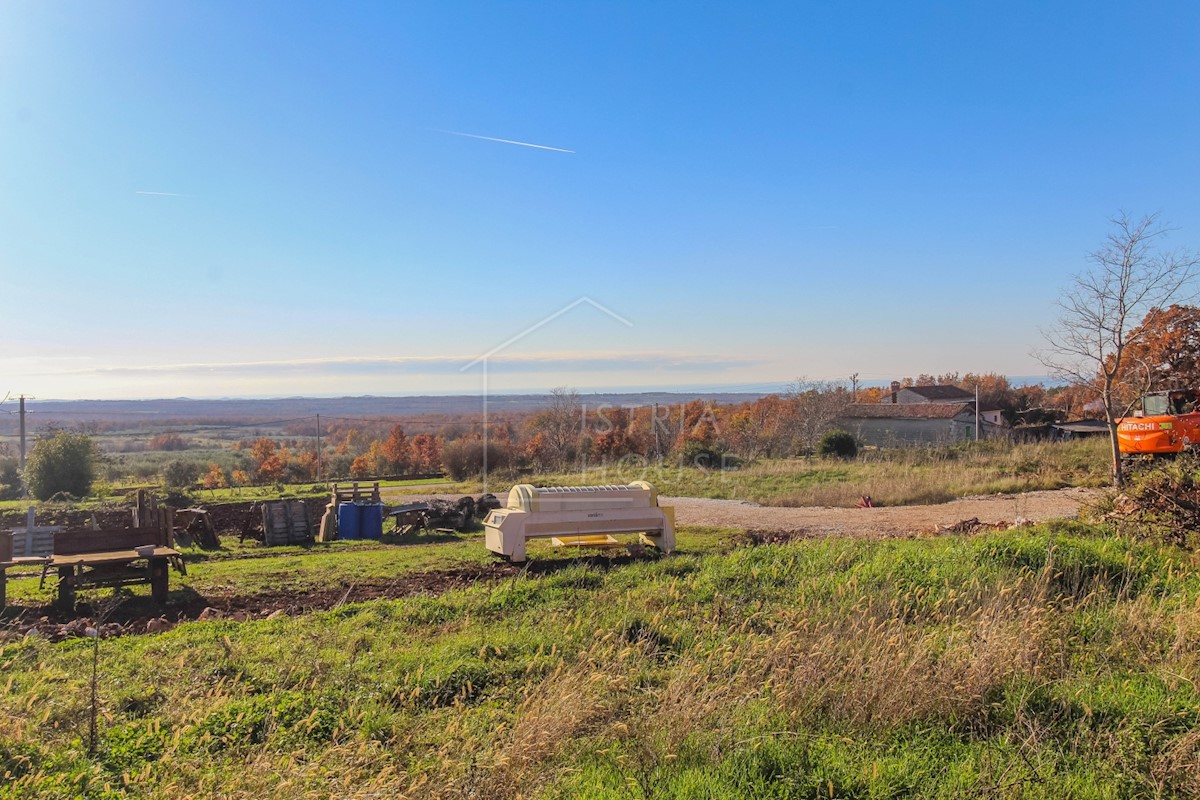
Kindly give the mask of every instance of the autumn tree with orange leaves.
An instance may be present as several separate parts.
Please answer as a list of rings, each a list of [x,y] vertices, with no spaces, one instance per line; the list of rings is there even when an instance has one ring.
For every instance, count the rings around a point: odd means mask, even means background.
[[[405,474],[410,470],[411,454],[411,444],[402,427],[398,423],[389,431],[389,435],[383,442],[380,449],[380,453],[385,463],[386,473],[400,475]]]
[[[1200,306],[1172,304],[1167,308],[1152,308],[1131,335],[1131,342],[1127,349],[1126,363],[1118,379],[1125,384],[1145,384],[1149,390],[1165,390],[1179,388],[1200,388]]]
[[[215,463],[210,463],[207,472],[201,479],[201,486],[206,489],[216,489],[228,487],[229,483],[227,476],[219,465]]]
[[[442,442],[438,437],[424,433],[413,437],[410,445],[412,470],[417,473],[435,473],[440,471],[442,467]]]
[[[747,404],[729,414],[726,427],[729,444],[734,453],[746,459],[784,455],[790,443],[791,433],[788,425],[792,408],[781,396],[772,394]]]
[[[258,483],[274,483],[282,480],[287,469],[291,454],[285,449],[280,447],[276,441],[267,437],[260,437],[252,442],[249,447],[249,455],[254,465],[253,479]]]
[[[602,407],[597,410],[598,425],[592,436],[591,456],[603,460],[617,460],[631,453],[635,445],[635,441],[630,435],[631,415],[627,409],[619,407]]]

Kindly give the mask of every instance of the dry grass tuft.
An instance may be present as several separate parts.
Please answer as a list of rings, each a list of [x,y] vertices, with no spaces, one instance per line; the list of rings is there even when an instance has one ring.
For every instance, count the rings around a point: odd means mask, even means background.
[[[1200,730],[1195,730],[1176,737],[1169,747],[1164,752],[1152,759],[1150,773],[1153,779],[1158,783],[1160,794],[1168,791],[1182,795],[1200,795]]]
[[[755,499],[768,505],[849,507],[854,505],[862,494],[870,494],[878,505],[934,504],[976,494],[1010,493],[1059,488],[1073,485],[1106,486],[1103,452],[1093,440],[1071,443],[1018,444],[986,443],[971,447],[897,448],[869,453],[843,467],[849,474],[837,480],[806,483],[798,488]],[[818,461],[807,469],[814,471],[828,465]],[[780,469],[773,465],[764,465],[763,469]]]
[[[1045,570],[1002,590],[982,590],[932,611],[923,619],[911,620],[868,602],[851,613],[823,621],[797,617],[788,631],[763,644],[760,655],[763,678],[782,705],[796,718],[820,716],[864,728],[894,727],[915,720],[945,716],[962,723],[984,710],[990,694],[1015,675],[1037,675],[1044,669],[1055,641],[1049,593],[1050,572]]]
[[[614,717],[622,703],[626,685],[621,673],[588,657],[583,659],[568,671],[560,666],[554,676],[531,687],[518,708],[516,721],[498,753],[491,786],[494,797],[514,797],[531,792],[546,783],[551,773],[542,766],[575,739],[599,728]]]

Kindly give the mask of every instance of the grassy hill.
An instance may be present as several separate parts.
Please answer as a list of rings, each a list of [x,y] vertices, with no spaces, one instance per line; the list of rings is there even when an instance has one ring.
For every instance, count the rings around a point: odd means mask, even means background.
[[[92,641],[81,638],[55,644],[37,637],[6,641],[0,650],[0,797],[487,797],[492,798],[1131,797],[1200,796],[1200,568],[1191,554],[1114,537],[1102,528],[1065,524],[981,536],[868,542],[830,539],[755,546],[729,531],[685,531],[679,554],[658,560],[580,561],[539,549],[540,567],[438,594],[340,605],[328,611],[260,620],[190,622],[165,633],[101,640],[98,645],[99,744],[88,753]],[[334,587],[484,558],[476,541],[391,547],[372,545],[200,562],[177,593],[242,592],[261,601],[295,581]],[[16,594],[32,600],[37,588],[17,582]]]

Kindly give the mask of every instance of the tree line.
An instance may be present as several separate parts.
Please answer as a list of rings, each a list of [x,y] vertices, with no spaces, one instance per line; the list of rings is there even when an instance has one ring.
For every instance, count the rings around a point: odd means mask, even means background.
[[[259,437],[236,442],[232,448],[232,467],[186,457],[192,442],[176,433],[160,433],[149,440],[151,449],[180,456],[164,463],[156,477],[167,487],[208,489],[345,479],[448,475],[457,481],[488,472],[557,472],[608,463],[671,464],[711,468],[770,458],[785,458],[813,454],[851,403],[881,403],[891,388],[798,379],[781,392],[743,403],[720,405],[700,400],[670,405],[626,406],[591,404],[573,388],[554,388],[540,410],[499,415],[485,425],[450,424],[440,433],[407,434],[403,423],[332,426],[325,432],[319,458],[312,437]],[[1078,386],[1013,386],[1003,374],[944,373],[902,378],[900,386],[951,385],[979,393],[981,406],[1001,410],[1012,424],[1035,423],[1085,416],[1095,396]],[[25,474],[31,495],[43,500],[60,493],[76,496],[88,495],[100,456],[90,435],[79,431],[52,431],[36,439]],[[1165,363],[1168,355],[1182,366],[1179,371],[1165,370],[1155,380],[1171,381],[1186,373],[1200,380],[1200,308],[1174,307],[1149,314],[1144,324],[1153,334],[1142,337],[1144,359]],[[16,460],[0,452],[0,497],[19,496],[21,476],[16,472]]]

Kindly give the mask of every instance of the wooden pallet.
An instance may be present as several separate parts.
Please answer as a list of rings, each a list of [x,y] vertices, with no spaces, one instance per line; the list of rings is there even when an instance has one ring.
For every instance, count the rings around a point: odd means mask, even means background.
[[[332,487],[332,500],[336,503],[357,503],[370,502],[377,503],[381,502],[379,485],[378,480],[369,484],[356,481],[349,485],[334,483]]]
[[[293,544],[309,544],[313,542],[313,530],[307,506],[302,500],[265,501],[262,508],[264,539],[264,545],[277,546]]]
[[[45,526],[32,528],[19,528],[12,530],[11,535],[6,532],[0,535],[8,538],[11,542],[11,555],[15,558],[39,558],[49,556],[53,551],[55,533],[63,531],[63,526]]]
[[[28,510],[25,528],[15,528],[10,531],[0,531],[0,561],[10,561],[14,558],[19,559],[39,559],[47,557],[52,554],[55,534],[65,529],[63,526],[37,526],[35,519],[35,508],[31,506]],[[7,551],[7,557],[3,556]]]

